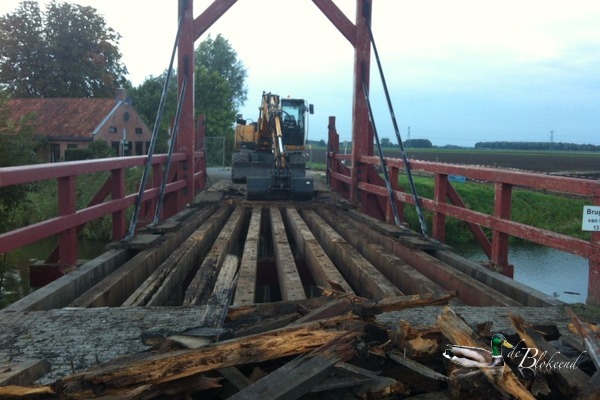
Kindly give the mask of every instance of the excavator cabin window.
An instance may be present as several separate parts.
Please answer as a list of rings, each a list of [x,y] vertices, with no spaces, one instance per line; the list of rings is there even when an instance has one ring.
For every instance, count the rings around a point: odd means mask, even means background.
[[[284,145],[291,145],[300,146],[304,145],[305,135],[305,115],[308,110],[304,100],[298,99],[281,99],[282,119],[282,129]]]

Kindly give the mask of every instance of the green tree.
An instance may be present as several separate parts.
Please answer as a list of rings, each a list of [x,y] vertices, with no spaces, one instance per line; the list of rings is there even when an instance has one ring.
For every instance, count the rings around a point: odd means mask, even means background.
[[[126,67],[120,62],[121,54],[117,47],[120,35],[107,25],[103,17],[92,7],[53,1],[47,5],[46,12],[42,13],[36,1],[27,0],[20,3],[15,12],[0,17],[0,82],[14,97],[105,97],[112,96],[116,88],[126,84]]]
[[[162,92],[166,78],[166,72],[157,77],[149,77],[140,85],[129,90],[129,94],[133,100],[133,105],[150,129],[154,131],[154,126]],[[177,79],[173,76],[171,79],[167,94],[164,112],[159,128],[155,151],[157,153],[165,153],[167,149],[168,132],[176,111],[177,95]]]
[[[35,115],[29,115],[22,117],[18,120],[14,121],[9,118],[10,112],[6,94],[0,94],[0,168],[14,166],[32,164],[36,162],[36,153],[35,155],[36,142],[33,133],[34,130],[30,123]],[[30,185],[15,185],[0,188],[0,227],[0,231],[5,231],[11,228],[12,212],[23,203],[27,194],[30,189]]]
[[[242,62],[237,59],[237,54],[230,46],[228,41],[219,35],[215,40],[209,38],[198,46],[195,52],[196,57],[195,78],[195,115],[205,115],[206,137],[225,137],[226,154],[224,159],[229,160],[233,147],[233,124],[235,120],[237,105],[242,104],[246,98],[245,80],[246,72]],[[151,129],[153,130],[160,99],[166,78],[166,72],[157,77],[150,77],[137,87],[132,88],[129,92],[134,102],[134,106]],[[177,98],[176,76],[172,76],[167,93],[167,98],[157,141],[156,152],[166,152],[167,135],[168,129],[172,125],[175,114]],[[221,165],[223,156],[222,139],[206,139],[207,152],[210,163]]]
[[[204,67],[210,72],[216,72],[227,81],[234,105],[237,109],[244,104],[247,99],[247,90],[245,80],[247,76],[247,72],[242,61],[238,59],[237,53],[231,46],[228,40],[224,38],[220,33],[213,40],[209,34],[207,39],[200,43],[195,52],[196,62],[196,67],[200,66]]]

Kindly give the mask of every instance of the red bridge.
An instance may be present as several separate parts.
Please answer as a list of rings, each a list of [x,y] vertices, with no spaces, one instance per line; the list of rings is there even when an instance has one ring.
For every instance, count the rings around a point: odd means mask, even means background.
[[[589,276],[588,303],[600,305],[600,232],[592,232],[590,242],[511,221],[512,188],[517,187],[588,197],[590,205],[600,206],[600,182],[596,181],[490,168],[427,162],[410,160],[412,171],[432,175],[436,181],[434,199],[421,198],[421,206],[433,214],[432,237],[443,243],[445,239],[445,218],[452,217],[465,221],[490,260],[504,274],[512,277],[512,267],[508,262],[509,237],[513,236],[589,259]],[[107,215],[112,217],[112,237],[116,242],[127,235],[126,210],[140,200],[140,227],[151,221],[160,193],[162,170],[167,158],[164,154],[150,157],[134,157],[4,168],[0,170],[0,187],[50,180],[58,182],[58,216],[0,235],[0,253],[6,253],[53,235],[60,235],[59,245],[46,261],[58,264],[65,271],[77,263],[77,234],[86,223]],[[352,154],[340,154],[334,116],[329,121],[328,177],[331,190],[340,194],[366,214],[387,221],[393,221],[392,207],[385,183],[374,167],[381,164],[380,158],[373,155],[374,136],[362,87],[363,77],[369,75],[371,46],[367,20],[358,15],[356,25],[347,19],[333,3],[327,0],[313,1],[355,49]],[[161,219],[171,217],[194,200],[194,196],[206,188],[206,170],[202,119],[193,115],[193,89],[184,92],[179,136],[169,175],[166,179]],[[193,18],[193,1],[180,2],[181,34],[178,46],[178,75],[180,92],[188,73],[185,65],[194,65],[194,42],[222,15],[234,4],[235,0],[213,2],[199,17]],[[494,184],[495,196],[492,216],[468,209],[448,179],[452,174]],[[76,209],[77,176],[98,172],[110,172],[106,182],[86,207]],[[393,188],[393,197],[402,220],[403,205],[416,203],[411,194],[398,187],[397,177],[406,167],[403,160],[386,158],[385,161]],[[151,166],[153,179],[138,193],[127,193],[125,189],[125,175],[128,168],[144,166],[148,161]],[[366,0],[357,0],[357,11],[362,14]],[[493,234],[490,241],[481,228],[489,228]],[[342,164],[346,159],[352,167]]]
[[[373,144],[379,140],[369,117],[368,80],[371,58],[369,0],[357,0],[356,24],[350,21],[331,0],[312,0],[354,48],[352,153],[341,155],[334,116],[321,125],[328,131],[327,186],[315,181],[316,199],[303,202],[248,201],[241,196],[227,196],[225,192],[234,186],[208,188],[203,117],[194,115],[193,81],[194,43],[236,0],[216,0],[194,19],[193,0],[179,0],[178,82],[182,111],[174,153],[142,156],[0,168],[0,188],[46,181],[57,182],[57,216],[0,234],[0,255],[52,236],[58,236],[58,247],[45,259],[57,279],[0,311],[0,359],[29,366],[28,385],[48,373],[47,362],[31,364],[30,360],[50,359],[53,366],[46,383],[74,372],[74,359],[78,358],[80,370],[104,361],[146,350],[138,339],[151,327],[169,327],[176,333],[200,327],[223,328],[227,312],[243,313],[252,307],[269,331],[292,323],[284,318],[300,307],[311,311],[300,319],[302,324],[354,312],[351,302],[358,301],[367,313],[403,310],[407,301],[420,309],[406,317],[421,326],[443,323],[432,305],[450,304],[474,322],[493,321],[498,332],[510,329],[506,316],[516,310],[533,324],[550,319],[565,330],[567,319],[560,301],[512,280],[513,268],[509,263],[509,237],[515,237],[586,258],[589,262],[588,304],[600,305],[600,231],[592,232],[588,241],[511,220],[513,188],[545,191],[588,198],[590,206],[600,206],[600,181],[510,170],[375,156]],[[105,254],[78,266],[77,235],[87,223],[108,216],[112,224],[112,244]],[[446,218],[463,220],[489,258],[492,271],[457,255],[445,243]],[[457,175],[494,185],[495,197],[491,215],[467,208],[449,177]],[[57,385],[42,388],[46,393],[109,396],[125,393],[90,378],[71,394],[65,382],[77,385],[79,373]],[[433,218],[431,237],[413,232],[402,225],[405,205],[414,205],[430,212]],[[434,179],[434,198],[419,197],[399,186],[398,177],[409,170]],[[180,376],[180,359],[174,360],[175,377],[162,375],[146,387],[139,382],[122,390],[152,398],[163,392],[137,392],[140,388],[176,390],[162,384],[169,380],[195,385],[186,369]],[[100,173],[106,180],[87,206],[77,207],[78,177]],[[144,168],[149,179],[136,190],[126,188],[126,173],[133,168]],[[242,379],[239,389],[256,387],[240,371],[222,367],[217,371],[234,385]],[[582,376],[568,384],[582,391],[590,377]],[[255,338],[241,323],[231,330]],[[128,211],[135,207],[133,223],[128,225]],[[241,364],[258,361],[250,358],[236,360]],[[325,301],[327,291],[336,301]],[[444,311],[445,319],[454,312]]]

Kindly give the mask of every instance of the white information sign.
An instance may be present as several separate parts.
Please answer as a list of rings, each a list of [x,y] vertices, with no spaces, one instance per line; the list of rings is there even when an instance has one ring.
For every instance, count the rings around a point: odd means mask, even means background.
[[[583,210],[582,223],[582,231],[600,231],[600,206],[584,206]]]

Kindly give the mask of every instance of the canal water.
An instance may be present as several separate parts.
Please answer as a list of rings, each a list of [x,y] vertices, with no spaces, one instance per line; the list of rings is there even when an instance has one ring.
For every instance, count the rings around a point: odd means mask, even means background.
[[[588,261],[581,257],[537,245],[520,242],[510,244],[509,251],[509,262],[514,265],[514,279],[539,291],[555,297],[567,303],[585,303],[587,295],[588,279]],[[12,253],[10,262],[17,267],[11,290],[18,290],[21,295],[29,294],[29,259],[34,258],[44,259],[56,247],[56,240],[48,239]],[[84,241],[78,241],[79,259],[91,259],[105,251],[106,242]],[[457,253],[475,262],[486,262],[487,258],[477,244],[453,245]]]
[[[514,279],[537,290],[549,295],[553,296],[566,303],[585,303],[587,296],[589,266],[587,259],[568,253],[563,252],[550,248],[529,243],[509,243],[509,263],[514,265]],[[453,246],[457,253],[470,260],[478,262],[486,262],[487,258],[479,246],[475,244]]]

